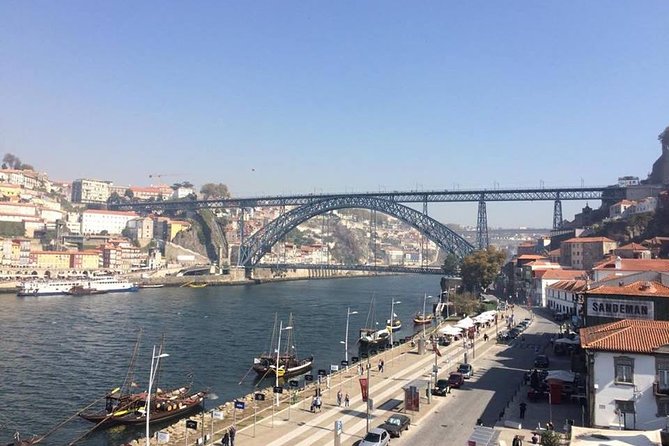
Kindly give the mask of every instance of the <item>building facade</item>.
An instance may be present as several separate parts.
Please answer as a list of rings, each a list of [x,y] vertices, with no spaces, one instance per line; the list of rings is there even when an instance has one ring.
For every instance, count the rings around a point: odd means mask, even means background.
[[[618,429],[658,429],[666,427],[666,421],[669,414],[669,321],[621,320],[616,322],[580,329],[581,346],[586,352],[587,373],[586,388],[591,424],[595,427]]]
[[[605,237],[583,237],[579,238],[573,238],[563,241],[560,248],[561,252],[561,264],[566,267],[577,269],[588,270],[593,268],[593,266],[605,258],[610,253],[617,248],[617,242]]]
[[[110,196],[110,182],[86,179],[77,179],[72,182],[72,202],[86,204],[106,203]]]
[[[87,210],[82,213],[81,220],[81,234],[99,234],[105,231],[109,234],[121,234],[126,227],[129,221],[138,218],[138,214],[134,212],[124,211]]]

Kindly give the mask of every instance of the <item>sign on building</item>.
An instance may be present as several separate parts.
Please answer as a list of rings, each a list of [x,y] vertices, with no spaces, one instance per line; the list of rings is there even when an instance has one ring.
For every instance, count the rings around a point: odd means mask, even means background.
[[[596,317],[620,319],[641,319],[654,320],[654,304],[652,301],[612,299],[608,298],[595,298],[589,297],[587,305],[587,316]]]

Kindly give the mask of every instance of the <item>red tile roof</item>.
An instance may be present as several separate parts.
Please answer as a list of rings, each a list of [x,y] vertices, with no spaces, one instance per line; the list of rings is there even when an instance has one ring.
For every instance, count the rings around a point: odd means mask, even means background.
[[[653,321],[633,319],[627,319],[619,321],[580,329],[581,345],[584,349],[644,353],[650,353],[662,346],[669,344],[669,321]]]
[[[637,281],[626,285],[618,286],[614,286],[604,285],[596,287],[588,291],[588,294],[597,295],[618,295],[633,296],[656,297],[669,297],[669,288],[660,282],[652,281]]]
[[[571,279],[581,278],[586,275],[586,271],[582,270],[571,270],[555,269],[550,270],[546,270],[542,277],[544,279],[560,279],[558,280]]]
[[[546,259],[546,257],[541,255],[527,254],[525,254],[518,257],[517,256],[517,260],[531,260]]]
[[[547,286],[550,288],[555,289],[559,289],[568,291],[577,292],[583,291],[586,289],[587,283],[585,280],[578,280],[573,279],[569,280],[565,280],[559,281]]]
[[[669,259],[620,259],[621,265],[620,270],[635,271],[665,271],[669,272]],[[614,259],[609,259],[593,267],[593,269],[598,270],[615,269],[616,260]]]
[[[629,243],[629,244],[622,246],[616,249],[618,250],[622,250],[641,251],[648,251],[648,248],[642,245],[635,243]]]
[[[593,243],[608,242],[615,243],[615,241],[610,239],[606,237],[575,237],[577,238],[572,238],[564,241],[561,243]]]

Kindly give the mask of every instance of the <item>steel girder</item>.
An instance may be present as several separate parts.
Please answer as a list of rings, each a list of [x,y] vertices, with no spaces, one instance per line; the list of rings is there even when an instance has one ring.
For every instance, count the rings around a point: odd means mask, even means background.
[[[443,224],[420,212],[396,202],[375,197],[352,195],[320,200],[291,210],[283,214],[256,232],[245,241],[240,248],[240,264],[246,267],[254,267],[266,253],[270,251],[272,246],[286,234],[303,222],[315,216],[334,210],[349,208],[361,208],[375,210],[395,217],[403,221],[419,231],[447,252],[452,252],[461,258],[473,251],[474,247],[463,238]]]
[[[362,198],[377,198],[401,203],[436,202],[467,202],[492,201],[545,201],[566,200],[599,200],[604,199],[619,200],[625,198],[625,188],[613,187],[577,187],[579,188],[525,189],[508,189],[453,191],[444,190],[440,191],[405,191],[335,194],[308,194],[284,196],[267,196],[213,200],[175,200],[135,203],[126,203],[110,205],[110,209],[148,211],[158,209],[239,208],[246,208],[280,206],[301,206],[324,200],[336,199],[354,196]]]
[[[409,267],[397,265],[382,266],[366,265],[336,265],[314,264],[293,264],[289,263],[269,264],[258,263],[253,267],[258,268],[281,270],[296,269],[319,270],[352,271],[386,272],[397,273],[411,273],[434,274],[445,275],[441,267]]]

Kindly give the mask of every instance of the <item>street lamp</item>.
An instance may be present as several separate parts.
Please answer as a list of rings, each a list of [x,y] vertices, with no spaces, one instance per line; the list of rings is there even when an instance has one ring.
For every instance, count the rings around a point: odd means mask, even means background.
[[[146,446],[149,446],[150,442],[150,431],[149,433],[150,419],[151,395],[153,382],[156,373],[159,366],[160,359],[170,355],[166,353],[160,353],[162,350],[162,345],[158,355],[156,357],[156,347],[154,344],[152,355],[151,365],[148,390],[145,409],[146,413]],[[154,360],[155,362],[155,368],[154,365]]]
[[[292,329],[292,326],[282,327],[282,321],[280,321],[279,335],[277,347],[277,357],[275,367],[275,387],[279,387],[279,374],[280,352],[280,348],[282,333],[282,331],[287,331]],[[276,405],[278,408],[279,404],[280,395],[276,392]],[[286,364],[286,371],[287,369],[287,362]]]
[[[348,362],[348,350],[349,328],[349,321],[350,315],[357,314],[358,314],[358,311],[351,311],[349,306],[347,309],[346,330],[346,334],[345,341],[341,341],[339,342],[345,345],[345,361]]]
[[[394,306],[397,304],[401,304],[401,301],[394,301],[394,298],[391,298],[391,309],[390,324],[389,328],[390,332],[390,336],[391,348],[394,347],[393,340],[394,316],[395,316],[394,310]]]

